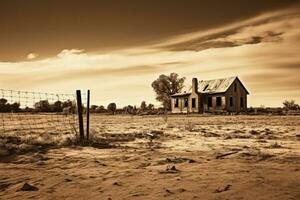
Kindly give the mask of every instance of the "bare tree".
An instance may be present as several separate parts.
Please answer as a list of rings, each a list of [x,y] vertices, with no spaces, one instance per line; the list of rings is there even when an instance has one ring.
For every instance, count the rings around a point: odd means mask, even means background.
[[[155,81],[153,81],[151,85],[156,93],[156,99],[161,102],[165,109],[170,110],[171,106],[171,98],[170,96],[176,93],[180,93],[184,86],[185,77],[179,78],[179,75],[176,73],[172,73],[168,76],[163,74],[158,77]]]

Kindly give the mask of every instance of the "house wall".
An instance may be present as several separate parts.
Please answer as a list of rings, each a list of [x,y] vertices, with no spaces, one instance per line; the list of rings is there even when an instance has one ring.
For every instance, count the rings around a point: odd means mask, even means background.
[[[204,113],[205,112],[209,112],[222,111],[226,109],[226,98],[224,94],[204,94],[203,97],[204,102],[203,100]],[[210,107],[208,107],[208,98],[211,97],[212,99],[212,106]],[[219,106],[217,106],[217,97],[221,97],[221,105]]]
[[[198,113],[199,111],[199,98],[198,94],[194,93],[192,93],[189,97],[189,102],[188,111],[194,113]],[[195,98],[195,106],[193,109],[192,103],[192,99]]]
[[[226,98],[226,110],[230,112],[237,112],[246,111],[247,107],[247,93],[244,88],[238,80],[236,79],[226,92],[225,94]],[[233,106],[230,106],[230,97],[233,97]],[[241,105],[240,98],[242,97],[243,99],[244,105],[242,108]],[[236,84],[237,89],[238,90],[234,91],[234,86]]]
[[[171,102],[171,112],[174,113],[187,113],[188,111],[188,107],[185,107],[184,102],[185,99],[189,97],[172,97]],[[179,101],[178,107],[175,107],[175,102],[177,98]]]
[[[223,111],[236,112],[246,111],[247,107],[247,93],[239,80],[237,79],[233,82],[226,92],[227,93],[212,94],[198,93],[198,83],[197,79],[193,79],[192,90],[190,95],[187,94],[183,96],[173,97],[171,103],[172,113],[187,113],[210,112],[219,112]],[[210,96],[212,99],[212,106],[208,108],[208,99]],[[217,97],[221,97],[221,105],[217,107]],[[180,99],[179,100],[179,105],[176,109],[175,104],[176,98]],[[196,104],[194,108],[192,106],[192,100],[194,97],[196,100]],[[184,103],[186,98],[188,98],[188,107],[185,107]],[[230,97],[233,97],[233,106],[230,106]],[[241,96],[243,99],[244,105],[242,108],[240,100]],[[236,92],[234,88],[236,84]]]
[[[193,113],[198,113],[199,111],[199,107],[200,103],[199,98],[200,100],[198,93],[198,80],[195,78],[193,78],[192,83],[192,91],[189,97],[188,108],[188,112]],[[192,99],[195,99],[195,106],[193,109],[192,103]]]

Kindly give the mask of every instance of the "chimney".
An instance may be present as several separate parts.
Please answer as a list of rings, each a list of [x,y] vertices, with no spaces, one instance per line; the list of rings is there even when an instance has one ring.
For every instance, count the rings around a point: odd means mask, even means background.
[[[193,78],[192,81],[192,92],[193,92],[197,93],[198,91],[198,82],[197,78]]]

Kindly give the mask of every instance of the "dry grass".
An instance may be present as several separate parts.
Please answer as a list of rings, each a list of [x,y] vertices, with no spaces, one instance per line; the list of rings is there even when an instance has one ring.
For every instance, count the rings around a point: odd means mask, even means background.
[[[0,135],[0,168],[1,172],[0,185],[0,194],[3,198],[20,199],[34,198],[39,199],[64,199],[66,194],[72,199],[99,199],[99,195],[104,199],[239,199],[299,199],[300,131],[300,116],[234,116],[172,115],[167,117],[157,116],[115,116],[91,115],[91,133],[89,146],[76,147],[77,139],[75,134],[50,130],[46,133],[33,133],[29,134],[13,133]],[[26,182],[40,190],[35,191],[19,192]],[[6,155],[19,155],[12,158]]]

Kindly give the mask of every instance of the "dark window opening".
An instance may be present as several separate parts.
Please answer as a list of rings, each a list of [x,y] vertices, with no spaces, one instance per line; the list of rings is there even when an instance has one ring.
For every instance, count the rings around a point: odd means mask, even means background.
[[[235,82],[234,87],[234,92],[237,92],[237,84]]]
[[[212,97],[209,97],[207,98],[208,102],[208,107],[212,107]]]
[[[233,97],[230,97],[230,107],[234,106],[233,105]]]
[[[216,97],[216,104],[217,106],[221,106],[222,104],[222,98],[220,97]]]
[[[244,106],[244,101],[242,96],[240,99],[240,105],[242,109]]]
[[[208,84],[204,87],[203,91],[205,91],[208,87],[209,85]]]
[[[184,106],[187,107],[188,107],[188,98],[185,98],[184,101]]]
[[[179,99],[177,97],[175,100],[175,108],[178,108],[179,106]]]
[[[192,98],[192,108],[196,108],[196,98]]]

